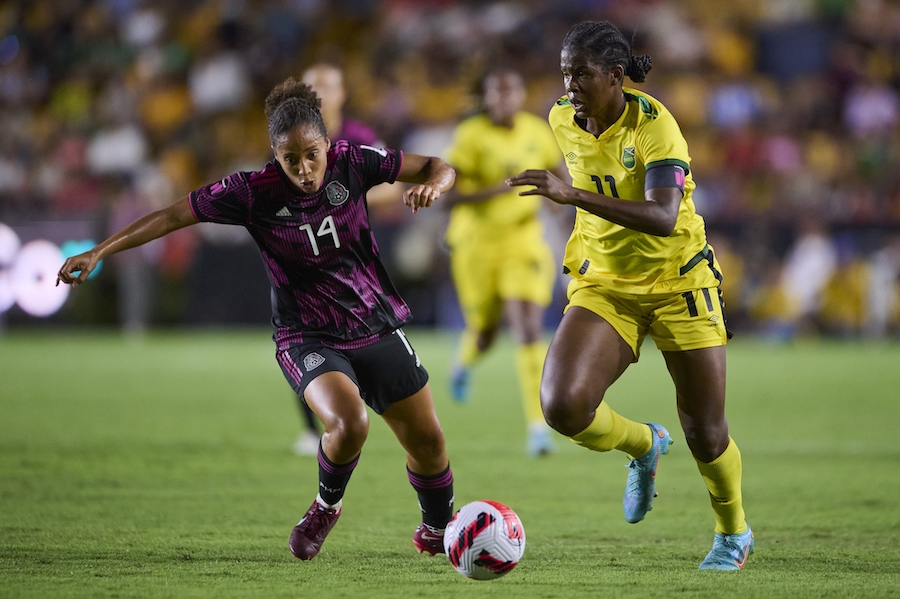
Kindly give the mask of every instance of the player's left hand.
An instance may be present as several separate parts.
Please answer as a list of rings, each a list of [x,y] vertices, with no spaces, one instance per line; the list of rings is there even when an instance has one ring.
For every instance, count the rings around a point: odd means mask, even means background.
[[[519,192],[518,196],[539,195],[543,196],[553,201],[562,204],[568,203],[568,191],[572,188],[548,170],[527,170],[519,174],[512,176],[506,180],[506,184],[511,187],[533,185],[534,189],[526,190]]]
[[[417,212],[419,208],[426,207],[430,207],[441,194],[439,189],[428,184],[415,184],[404,192],[403,197],[404,204],[412,209],[413,214]]]

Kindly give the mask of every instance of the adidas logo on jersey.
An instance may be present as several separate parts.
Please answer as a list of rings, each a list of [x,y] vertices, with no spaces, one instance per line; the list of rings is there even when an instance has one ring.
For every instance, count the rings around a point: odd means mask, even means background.
[[[290,212],[286,206],[285,206],[280,209],[280,210],[276,212],[276,216],[281,217],[291,217],[292,213]]]

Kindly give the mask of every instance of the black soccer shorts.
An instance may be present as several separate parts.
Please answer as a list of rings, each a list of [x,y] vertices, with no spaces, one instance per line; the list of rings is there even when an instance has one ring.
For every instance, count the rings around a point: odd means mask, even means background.
[[[277,360],[287,380],[295,392],[302,398],[305,388],[315,377],[327,372],[337,371],[345,374],[356,384],[365,403],[380,415],[392,404],[414,394],[423,388],[428,381],[428,374],[402,330],[398,329],[390,335],[368,346],[350,350],[339,350],[326,347],[318,343],[304,343],[276,353]]]

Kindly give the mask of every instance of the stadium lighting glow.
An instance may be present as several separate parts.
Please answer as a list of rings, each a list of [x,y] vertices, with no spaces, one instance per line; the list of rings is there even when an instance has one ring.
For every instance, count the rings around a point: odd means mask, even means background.
[[[44,240],[36,240],[24,244],[20,249],[9,271],[11,287],[17,304],[28,314],[39,317],[46,317],[58,311],[65,302],[69,292],[69,285],[56,285],[57,273],[64,260],[61,250],[54,243]]]
[[[13,292],[8,269],[12,264],[21,246],[20,240],[17,234],[7,225],[0,223],[0,315],[15,304],[15,296]]]
[[[27,314],[37,317],[46,317],[55,313],[64,305],[70,290],[68,285],[56,285],[57,272],[66,258],[90,249],[94,244],[92,240],[68,241],[59,247],[51,241],[40,239],[23,244],[15,231],[7,225],[0,223],[0,315],[17,304]],[[102,261],[89,276],[93,277],[101,270]]]

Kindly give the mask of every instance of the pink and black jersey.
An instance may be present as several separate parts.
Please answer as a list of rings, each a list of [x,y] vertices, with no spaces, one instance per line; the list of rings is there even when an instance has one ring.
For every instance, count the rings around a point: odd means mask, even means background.
[[[390,334],[410,319],[410,310],[392,284],[379,258],[377,245],[370,228],[365,194],[371,187],[384,182],[394,182],[400,171],[403,156],[400,151],[381,149],[339,141],[328,150],[326,175],[321,189],[313,195],[301,194],[289,181],[274,159],[259,172],[238,172],[190,194],[190,205],[198,220],[245,226],[258,245],[271,283],[274,336],[279,351],[293,345],[313,341],[337,349],[354,349],[366,346]]]

